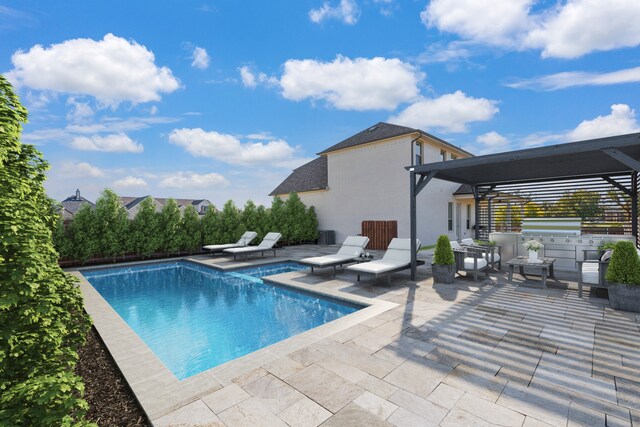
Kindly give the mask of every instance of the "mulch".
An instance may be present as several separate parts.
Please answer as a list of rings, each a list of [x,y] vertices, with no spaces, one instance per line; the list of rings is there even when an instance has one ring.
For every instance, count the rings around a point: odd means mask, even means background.
[[[89,404],[89,410],[86,418],[96,423],[100,426],[152,426],[150,423],[109,353],[94,327],[92,327],[87,336],[86,344],[79,350],[79,360],[75,372],[83,378],[85,386],[85,398]]]

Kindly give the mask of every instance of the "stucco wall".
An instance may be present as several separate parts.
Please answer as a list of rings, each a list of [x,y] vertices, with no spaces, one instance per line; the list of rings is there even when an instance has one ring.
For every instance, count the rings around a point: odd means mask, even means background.
[[[385,142],[370,144],[328,154],[328,190],[300,193],[301,200],[308,206],[314,206],[318,217],[319,229],[336,231],[336,239],[339,243],[348,235],[360,233],[362,220],[398,220],[398,237],[408,237],[410,233],[409,214],[409,173],[403,168],[411,163],[411,143],[412,137],[408,136]],[[447,202],[454,202],[454,223],[455,221],[455,203],[462,203],[461,228],[464,238],[465,227],[466,201],[455,201],[452,194],[460,185],[439,180],[432,180],[418,197],[418,238],[425,244],[435,243],[438,235],[449,234],[454,240],[456,230],[455,223],[452,232],[447,233]],[[425,144],[425,162],[439,161],[441,147],[437,145]]]

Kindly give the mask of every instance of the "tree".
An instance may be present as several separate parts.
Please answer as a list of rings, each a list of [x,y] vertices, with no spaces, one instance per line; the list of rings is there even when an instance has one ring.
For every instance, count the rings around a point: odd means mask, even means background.
[[[297,242],[304,240],[306,207],[295,192],[291,192],[284,205],[285,221],[285,225],[283,228],[283,236],[285,240]]]
[[[249,199],[245,204],[244,208],[241,215],[241,222],[243,223],[247,230],[255,231],[259,225],[257,208],[254,202]]]
[[[162,237],[160,236],[159,215],[156,211],[153,199],[148,197],[140,203],[140,209],[137,213],[132,223],[132,231],[131,233],[133,245],[132,249],[136,253],[148,257],[159,249],[162,244]]]
[[[172,198],[169,198],[159,214],[159,225],[161,237],[161,249],[167,253],[173,253],[179,250],[181,241],[179,233],[180,229],[181,215],[176,201]]]
[[[270,230],[270,210],[263,205],[259,205],[256,210],[256,223],[255,230],[258,235],[257,238],[260,242],[264,237]]]
[[[284,202],[278,196],[274,196],[270,210],[269,221],[269,232],[278,232],[282,234],[285,239],[286,237],[285,231],[286,223],[286,215],[284,207]]]
[[[180,234],[181,240],[180,245],[181,249],[187,250],[190,254],[199,249],[202,245],[202,236],[199,217],[196,208],[192,205],[190,205],[186,208],[180,223]]]
[[[97,252],[105,256],[109,256],[115,259],[116,256],[122,256],[126,253],[127,235],[129,222],[126,210],[121,204],[119,196],[110,189],[105,189],[96,201],[95,218],[95,223],[97,243]]]
[[[212,205],[206,212],[202,220],[202,236],[204,245],[221,244],[222,242],[220,224],[220,216],[219,212],[215,209]]]
[[[527,218],[538,218],[543,216],[543,210],[541,206],[534,202],[528,202],[524,204],[524,217]]]
[[[55,221],[43,184],[48,164],[34,146],[20,143],[22,124],[27,121],[27,113],[5,77],[0,75],[0,367],[0,425],[59,425],[82,424],[88,405],[82,398],[84,387],[81,378],[74,374],[74,369],[78,358],[77,351],[84,341],[90,322],[83,308],[82,295],[73,278],[62,271],[58,264],[58,254],[53,245],[51,228]]]
[[[557,216],[574,217],[579,217],[585,220],[603,216],[604,210],[600,203],[600,194],[594,191],[580,190],[575,191],[566,191],[563,195],[555,204],[555,212]]]
[[[73,258],[85,262],[90,258],[97,254],[99,250],[98,243],[98,236],[96,224],[96,216],[92,207],[88,204],[82,204],[76,213],[68,231],[72,248],[71,253]]]
[[[315,212],[315,208],[311,205],[307,210],[305,214],[304,229],[304,235],[303,240],[311,242],[316,240],[318,237],[318,225],[317,216]]]
[[[240,213],[238,209],[235,205],[232,200],[226,202],[220,215],[220,237],[223,242],[234,242],[238,240],[242,234],[240,218]]]

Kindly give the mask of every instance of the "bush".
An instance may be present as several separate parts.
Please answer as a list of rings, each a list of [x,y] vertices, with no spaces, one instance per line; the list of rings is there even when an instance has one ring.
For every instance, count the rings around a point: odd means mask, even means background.
[[[193,205],[189,205],[185,210],[183,216],[180,221],[180,248],[188,251],[192,253],[200,249],[202,245],[202,240],[201,225],[196,208]]]
[[[174,253],[178,251],[181,245],[180,227],[181,215],[177,202],[173,198],[169,198],[159,214],[159,228],[162,236],[160,249],[164,252],[168,254]]]
[[[613,283],[640,285],[640,259],[634,243],[630,241],[620,241],[615,244],[606,275],[606,281]]]
[[[21,123],[26,122],[27,112],[5,78],[0,75],[0,327],[0,426],[36,425],[41,426],[86,425],[84,418],[88,405],[82,398],[84,387],[81,379],[73,372],[78,358],[77,350],[82,345],[91,322],[83,309],[82,295],[73,277],[64,273],[58,265],[58,254],[53,246],[52,229],[56,220],[43,186],[48,165],[34,146],[20,143]]]
[[[96,206],[94,215],[95,223],[93,226],[96,230],[97,244],[97,253],[104,256],[109,256],[115,259],[116,256],[122,256],[126,253],[127,235],[129,222],[127,214],[116,193],[109,189],[105,189],[96,202]]]
[[[130,234],[131,240],[130,248],[136,253],[145,256],[149,256],[156,252],[162,245],[162,238],[159,219],[159,215],[156,211],[155,205],[153,199],[149,197],[140,202],[140,208],[131,224],[131,230]],[[77,217],[73,222],[77,221]]]
[[[455,264],[455,260],[452,248],[451,247],[449,239],[447,235],[440,235],[437,241],[433,259],[433,263],[439,265],[451,265]]]

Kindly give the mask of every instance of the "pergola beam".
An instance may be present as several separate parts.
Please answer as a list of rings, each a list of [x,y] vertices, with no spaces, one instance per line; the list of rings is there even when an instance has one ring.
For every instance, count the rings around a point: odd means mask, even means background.
[[[632,169],[636,172],[640,172],[640,162],[627,155],[616,148],[606,148],[602,150],[602,151],[626,166]]]

